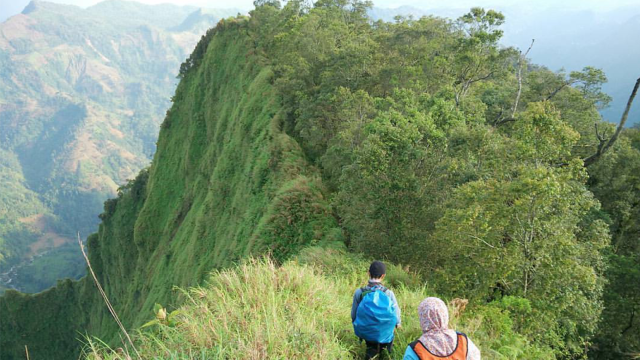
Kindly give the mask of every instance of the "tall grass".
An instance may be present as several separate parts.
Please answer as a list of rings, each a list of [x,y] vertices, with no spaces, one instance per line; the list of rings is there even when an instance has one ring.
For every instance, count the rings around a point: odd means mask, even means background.
[[[296,259],[279,266],[269,259],[249,260],[234,268],[213,273],[206,285],[181,291],[186,300],[173,324],[160,323],[150,330],[138,332],[135,343],[144,359],[355,359],[364,354],[364,347],[353,334],[350,316],[350,308],[354,289],[366,283],[367,261],[339,250],[312,248],[302,252]],[[533,346],[511,330],[508,316],[497,308],[473,307],[465,312],[452,311],[452,325],[468,334],[483,351],[485,359],[544,359],[553,358],[551,354]],[[391,265],[388,269],[388,285],[395,291],[403,313],[403,328],[397,331],[392,359],[401,359],[407,344],[421,335],[416,310],[417,306],[424,297],[433,295],[425,284],[405,269]],[[98,340],[90,338],[84,352],[84,359],[128,360],[126,351],[110,349]]]

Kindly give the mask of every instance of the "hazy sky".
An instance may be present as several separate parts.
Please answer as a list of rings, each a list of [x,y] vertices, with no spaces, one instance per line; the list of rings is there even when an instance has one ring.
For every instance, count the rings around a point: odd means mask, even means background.
[[[531,0],[524,1],[507,0],[373,0],[376,7],[396,7],[407,5],[425,9],[442,8],[451,9],[467,9],[473,6],[491,7],[495,9],[520,7],[534,8],[538,11],[542,8],[574,8],[597,10],[608,10],[622,6],[638,4],[638,0]],[[248,10],[253,7],[253,0],[137,0],[141,2],[150,4],[169,3],[181,5],[192,5],[211,8],[239,8]],[[29,0],[0,0],[0,21],[4,21],[7,17],[17,14],[28,4]],[[85,7],[100,2],[99,0],[48,0],[54,2],[72,4]]]
[[[615,98],[613,102],[609,118],[618,118],[629,90],[640,73],[640,63],[629,60],[640,57],[640,41],[636,35],[640,26],[640,0],[373,0],[375,6],[381,8],[395,8],[405,5],[420,9],[427,13],[452,18],[456,18],[467,12],[473,5],[502,11],[508,19],[503,27],[505,34],[501,42],[505,45],[525,49],[530,45],[532,37],[536,39],[534,49],[529,55],[533,62],[544,65],[555,71],[563,68],[569,71],[582,69],[585,65],[592,65],[605,70],[610,81],[603,89]],[[140,2],[149,4],[172,3],[178,5],[188,5],[210,8],[231,8],[249,10],[253,7],[253,0],[136,0]],[[20,13],[30,0],[0,0],[0,22],[13,15]],[[86,7],[97,3],[101,0],[43,0]],[[633,117],[640,120],[640,110]]]

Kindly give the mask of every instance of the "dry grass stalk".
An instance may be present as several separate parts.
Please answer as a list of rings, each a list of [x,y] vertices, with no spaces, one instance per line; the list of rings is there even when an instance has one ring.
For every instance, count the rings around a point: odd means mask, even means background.
[[[93,279],[100,293],[112,316],[116,322],[127,339],[127,340],[136,354],[138,358],[142,358],[141,357],[132,340],[125,328],[121,322],[116,312],[112,306],[107,296],[99,282],[94,272],[89,259],[84,249],[84,246],[78,233],[77,237],[78,241],[80,247],[84,258],[87,264]]]

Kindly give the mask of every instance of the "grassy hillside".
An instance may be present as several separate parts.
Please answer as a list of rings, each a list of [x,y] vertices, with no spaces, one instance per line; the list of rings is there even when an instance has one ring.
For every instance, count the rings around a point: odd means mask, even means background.
[[[148,316],[157,318],[151,325],[137,333],[135,344],[142,358],[177,359],[359,359],[364,353],[364,343],[360,343],[353,333],[350,316],[350,311],[354,290],[364,284],[369,263],[360,257],[346,254],[343,249],[309,248],[292,260],[279,267],[269,260],[247,260],[237,267],[213,273],[201,286],[175,292],[174,297],[185,297],[185,305],[169,314],[161,310]],[[457,302],[450,302],[451,326],[466,333],[483,352],[483,359],[548,359],[554,357],[550,350],[534,346],[525,338],[515,332],[510,316],[526,313],[526,305],[506,299],[481,306],[473,305],[466,307]],[[389,266],[386,283],[396,294],[403,316],[402,328],[397,331],[391,359],[401,359],[407,345],[421,335],[417,309],[418,304],[426,297],[435,295],[417,276],[398,266]],[[125,360],[128,353],[135,356],[133,351],[118,353],[94,338],[88,340],[82,357],[88,359]]]
[[[323,195],[317,172],[307,164],[297,143],[282,131],[280,108],[272,82],[272,72],[261,57],[257,55],[246,32],[246,20],[239,19],[221,23],[199,45],[202,56],[180,83],[172,106],[163,124],[153,165],[120,190],[118,198],[106,202],[99,233],[90,237],[88,243],[92,264],[127,327],[138,326],[147,321],[155,303],[172,305],[172,286],[186,287],[200,283],[212,269],[229,265],[253,253],[272,252],[277,259],[285,259],[306,245],[340,242],[340,232]],[[114,326],[91,282],[84,279],[79,282],[67,282],[41,294],[23,295],[10,291],[0,299],[0,358],[21,359],[26,344],[34,358],[68,359],[79,354],[78,334],[87,332],[109,340],[117,337]]]

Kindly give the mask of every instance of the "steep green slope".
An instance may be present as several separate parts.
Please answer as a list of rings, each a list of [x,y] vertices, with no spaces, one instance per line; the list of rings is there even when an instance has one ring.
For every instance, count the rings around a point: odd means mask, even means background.
[[[56,278],[75,277],[83,271],[82,261],[73,240],[77,231],[85,235],[96,231],[103,200],[115,196],[118,187],[148,164],[154,151],[159,126],[175,88],[178,65],[190,53],[200,36],[221,17],[236,13],[231,10],[221,10],[206,15],[198,8],[167,5],[155,6],[112,0],[84,9],[78,7],[37,1],[30,3],[21,14],[12,17],[0,25],[0,151],[2,157],[0,168],[0,215],[0,285],[29,292],[37,292],[53,285]],[[46,273],[37,270],[46,267]]]
[[[306,163],[298,145],[281,130],[280,107],[272,83],[272,72],[255,50],[247,33],[246,20],[239,19],[222,23],[199,43],[191,62],[197,64],[189,70],[177,89],[173,104],[163,124],[153,165],[122,189],[118,198],[106,202],[99,233],[90,237],[88,243],[92,265],[116,309],[127,326],[133,327],[147,320],[154,303],[169,303],[174,285],[187,286],[199,283],[211,269],[230,264],[252,253],[272,252],[277,259],[284,259],[305,245],[340,241],[340,232],[323,195],[317,172]],[[10,290],[0,301],[0,357],[5,360],[22,358],[24,345],[28,345],[33,358],[70,359],[79,352],[78,334],[87,332],[109,339],[116,337],[115,327],[92,283],[85,278],[79,282],[67,282],[42,294],[22,295]]]

